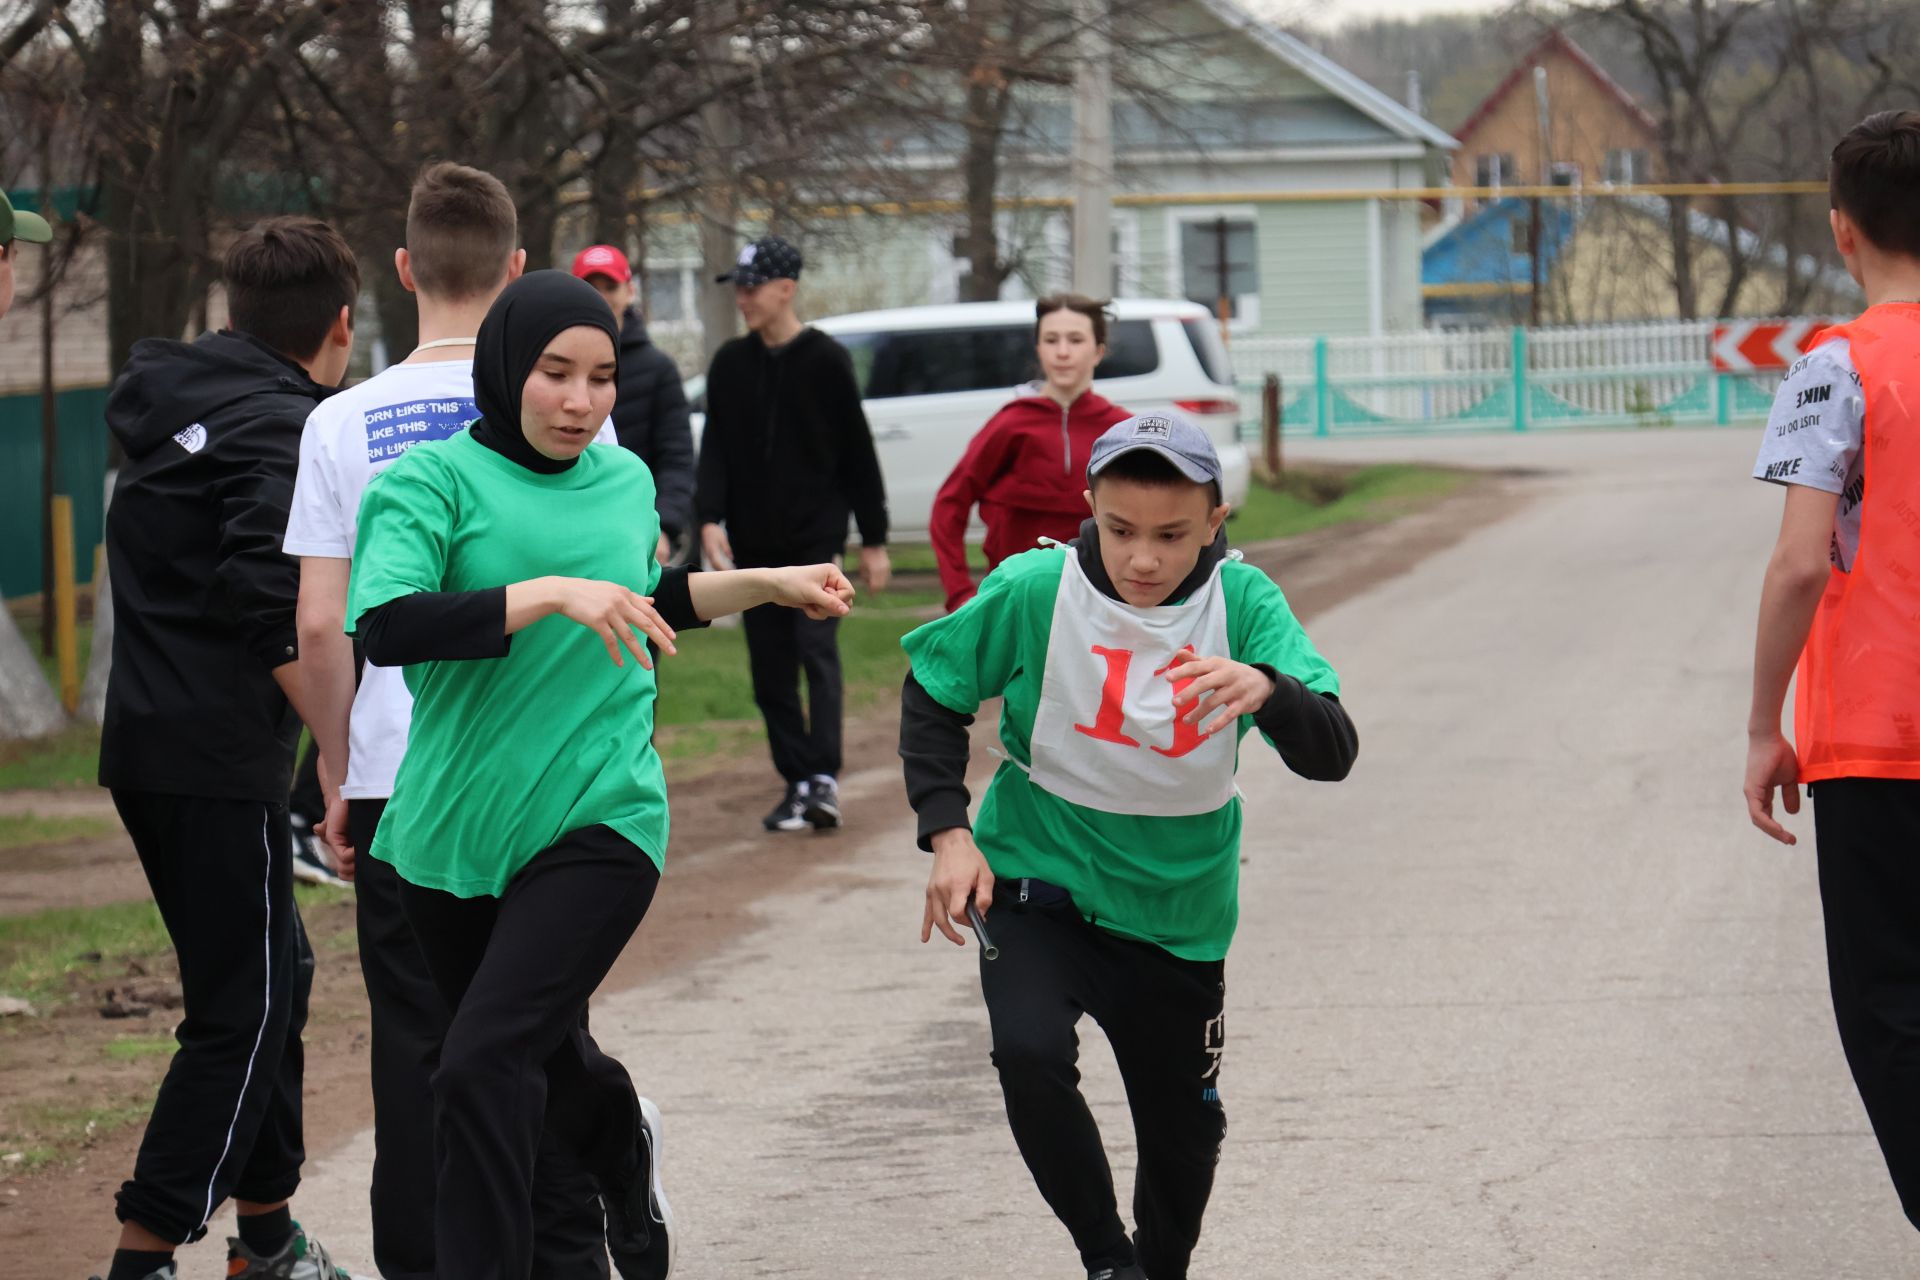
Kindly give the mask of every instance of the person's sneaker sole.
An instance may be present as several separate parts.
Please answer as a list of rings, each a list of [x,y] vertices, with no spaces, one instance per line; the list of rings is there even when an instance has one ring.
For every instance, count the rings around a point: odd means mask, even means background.
[[[662,1117],[657,1105],[647,1098],[641,1096],[639,1100],[642,1124],[650,1149],[650,1192],[657,1227],[666,1233],[667,1247],[667,1269],[662,1276],[663,1280],[672,1273],[676,1249],[676,1240],[672,1212],[662,1184],[661,1170],[663,1145],[661,1139]]]
[[[351,888],[351,882],[343,878],[319,861],[318,855],[310,851],[295,851],[292,862],[292,873],[295,879],[307,883],[325,885],[338,888]],[[296,840],[311,838],[295,836]]]
[[[841,816],[837,803],[831,802],[809,803],[803,814],[804,822],[816,830],[836,829],[841,823]]]

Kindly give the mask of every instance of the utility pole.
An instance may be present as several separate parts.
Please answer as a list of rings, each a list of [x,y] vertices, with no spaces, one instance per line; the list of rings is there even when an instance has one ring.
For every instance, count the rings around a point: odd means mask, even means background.
[[[1551,178],[1550,116],[1547,71],[1543,65],[1535,65],[1533,75],[1537,111],[1536,186],[1548,185]],[[1530,200],[1530,224],[1529,247],[1530,268],[1529,323],[1534,326],[1540,325],[1540,299],[1543,288],[1541,250],[1543,231],[1542,201],[1536,196]]]
[[[1106,298],[1114,291],[1112,260],[1113,141],[1111,83],[1112,38],[1110,0],[1075,0],[1074,10],[1077,28],[1074,94],[1074,146],[1071,160],[1073,208],[1072,241],[1074,291],[1091,297]]]
[[[1228,249],[1229,227],[1226,217],[1216,217],[1213,229],[1215,238],[1217,285],[1217,304],[1216,309],[1219,331],[1223,344],[1230,345],[1230,324],[1233,314],[1233,299],[1229,284],[1232,266]]]

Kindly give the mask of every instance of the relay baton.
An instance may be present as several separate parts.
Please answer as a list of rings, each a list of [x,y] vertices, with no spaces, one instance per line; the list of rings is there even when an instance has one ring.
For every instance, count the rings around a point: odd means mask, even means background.
[[[973,897],[970,893],[966,909],[970,924],[976,934],[985,959],[989,961],[997,959],[999,949],[992,943],[983,917],[976,905]]]

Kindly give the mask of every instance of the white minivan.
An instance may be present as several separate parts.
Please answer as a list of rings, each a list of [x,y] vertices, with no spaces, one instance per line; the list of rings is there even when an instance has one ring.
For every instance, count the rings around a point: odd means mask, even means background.
[[[885,480],[892,528],[896,537],[912,540],[926,537],[933,499],[976,432],[1037,373],[1032,301],[933,305],[842,315],[811,322],[844,345],[852,357]],[[1246,498],[1251,460],[1238,436],[1241,414],[1230,365],[1215,320],[1205,308],[1187,301],[1123,299],[1113,302],[1107,356],[1097,370],[1094,385],[1099,394],[1131,413],[1175,409],[1208,431],[1222,460],[1225,499],[1237,505]],[[688,395],[704,410],[704,379],[689,380]],[[696,433],[704,415],[695,413]]]

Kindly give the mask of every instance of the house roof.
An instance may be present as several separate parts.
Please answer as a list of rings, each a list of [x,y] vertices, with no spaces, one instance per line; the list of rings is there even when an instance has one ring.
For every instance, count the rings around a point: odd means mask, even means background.
[[[1511,251],[1511,226],[1531,214],[1528,201],[1510,196],[1490,202],[1442,234],[1422,251],[1422,284],[1429,296],[1512,280],[1526,280],[1531,270],[1527,255]],[[1552,201],[1544,215],[1542,246],[1542,271],[1548,271],[1592,208],[1583,201]],[[1801,255],[1795,263],[1796,270],[1830,292],[1844,296],[1858,290],[1845,271],[1826,265],[1813,255]],[[1736,228],[1739,253],[1779,271],[1785,269],[1789,258],[1783,246],[1765,240],[1746,228]],[[1724,248],[1730,243],[1725,222],[1696,208],[1688,211],[1689,234],[1703,242]],[[1663,224],[1667,217],[1667,202],[1660,197],[1630,196],[1611,202],[1612,206]]]
[[[1453,136],[1300,41],[1250,13],[1235,0],[1198,0],[1199,6],[1227,26],[1247,36],[1273,56],[1395,134],[1448,151],[1459,149],[1461,143]]]
[[[1470,137],[1507,95],[1516,89],[1536,65],[1543,63],[1549,55],[1556,52],[1565,56],[1623,108],[1626,113],[1649,132],[1658,132],[1658,123],[1627,90],[1611,77],[1579,46],[1556,27],[1547,32],[1516,64],[1505,78],[1474,110],[1456,132],[1462,142]]]
[[[1506,286],[1531,280],[1530,255],[1512,248],[1512,227],[1518,220],[1531,218],[1530,202],[1514,197],[1491,201],[1441,235],[1422,251],[1422,288],[1432,297],[1435,290],[1455,292],[1456,296],[1468,296],[1478,286]],[[1570,201],[1553,201],[1543,212],[1541,246],[1542,274],[1549,273],[1577,223],[1577,214]]]

